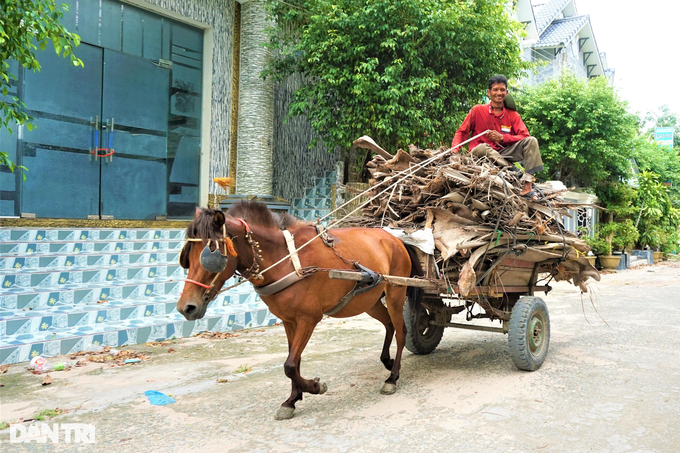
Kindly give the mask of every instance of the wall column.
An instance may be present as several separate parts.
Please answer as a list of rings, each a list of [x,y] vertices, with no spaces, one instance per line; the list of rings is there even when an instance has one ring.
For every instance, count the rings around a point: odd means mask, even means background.
[[[271,24],[267,19],[263,0],[253,0],[241,2],[241,45],[238,113],[236,193],[242,195],[272,195],[273,167],[272,163],[274,112],[274,83],[272,79],[264,80],[260,77],[260,72],[268,66],[272,53],[261,45],[269,41],[265,29]]]

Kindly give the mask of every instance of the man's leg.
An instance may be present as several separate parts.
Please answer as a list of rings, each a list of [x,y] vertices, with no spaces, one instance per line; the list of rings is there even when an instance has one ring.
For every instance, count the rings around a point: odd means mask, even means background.
[[[538,142],[535,137],[527,137],[512,145],[500,151],[502,157],[509,161],[514,162],[524,161],[524,166],[526,171],[520,180],[525,183],[520,195],[524,195],[528,193],[532,190],[532,184],[535,179],[533,175],[538,172],[544,169],[540,154]]]
[[[470,151],[471,155],[477,158],[482,157],[486,157],[495,162],[499,165],[503,166],[507,166],[511,165],[499,152],[495,150],[490,146],[484,143],[477,146]]]

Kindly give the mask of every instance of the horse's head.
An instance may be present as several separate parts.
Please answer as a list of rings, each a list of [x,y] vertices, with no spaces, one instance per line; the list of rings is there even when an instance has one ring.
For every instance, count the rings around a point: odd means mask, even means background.
[[[186,234],[187,240],[180,254],[180,264],[183,268],[188,269],[188,274],[183,291],[177,303],[177,310],[188,320],[200,319],[204,316],[209,302],[216,297],[224,282],[233,276],[238,266],[239,258],[233,240],[233,234],[229,234],[229,229],[238,226],[238,222],[228,220],[223,211],[197,208],[194,221],[188,226]]]

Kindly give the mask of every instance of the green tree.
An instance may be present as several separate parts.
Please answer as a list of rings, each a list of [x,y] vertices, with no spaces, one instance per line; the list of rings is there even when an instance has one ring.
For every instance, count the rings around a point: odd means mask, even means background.
[[[634,156],[640,171],[652,172],[658,175],[661,182],[670,184],[668,191],[672,201],[676,203],[680,203],[680,155],[676,149],[672,149],[660,146],[651,139],[648,134],[644,133],[636,138],[634,145]]]
[[[605,77],[585,80],[565,71],[560,77],[532,87],[527,87],[517,95],[518,108],[531,134],[539,140],[542,155],[547,171],[538,175],[547,179],[560,180],[569,183],[572,176],[583,186],[594,187],[597,181],[616,180],[628,177],[631,173],[631,159],[639,122],[638,118],[628,112],[626,102],[620,98]]]
[[[636,225],[640,233],[639,243],[643,247],[648,246],[653,249],[659,249],[667,252],[678,251],[678,246],[680,222],[680,208],[674,207],[670,198],[667,186],[659,181],[659,176],[651,172],[642,172],[638,177],[639,188],[636,205],[639,210],[636,220]]]
[[[308,82],[295,93],[295,99],[290,108],[290,115],[307,115],[326,147],[348,149],[354,139],[364,134],[372,136],[385,149],[392,150],[409,144],[448,143],[468,109],[482,100],[488,78],[500,72],[510,77],[522,74],[531,65],[520,58],[522,25],[511,19],[506,0],[290,0],[285,2],[269,0],[268,9],[278,25],[270,30],[271,44],[278,56],[264,75],[282,78],[294,73],[302,73]]]
[[[58,23],[68,9],[66,4],[57,5],[56,0],[0,0],[0,55],[2,62],[0,69],[0,128],[9,128],[10,124],[26,125],[29,130],[33,129],[32,118],[24,112],[24,106],[17,97],[10,96],[11,87],[16,78],[10,71],[9,60],[15,60],[25,68],[40,71],[40,65],[36,57],[36,50],[45,50],[49,42],[52,42],[55,52],[64,57],[68,57],[75,66],[83,66],[83,62],[73,54],[73,48],[79,45],[81,39]],[[10,160],[8,154],[0,150],[0,166],[8,166],[12,172],[16,168],[15,163]]]

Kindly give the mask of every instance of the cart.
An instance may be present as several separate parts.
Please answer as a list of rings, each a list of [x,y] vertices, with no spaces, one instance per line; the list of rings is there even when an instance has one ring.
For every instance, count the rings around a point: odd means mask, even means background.
[[[482,259],[475,275],[475,283],[471,291],[462,290],[454,284],[456,280],[446,270],[437,269],[434,256],[414,248],[424,273],[421,279],[392,276],[381,276],[387,283],[400,286],[410,286],[418,290],[408,292],[407,297],[417,297],[421,300],[415,313],[408,299],[404,306],[404,319],[407,327],[406,348],[414,354],[429,354],[436,348],[441,340],[444,328],[450,327],[508,334],[510,356],[514,364],[521,370],[534,371],[541,366],[547,355],[550,336],[550,321],[547,307],[542,298],[533,295],[537,292],[547,293],[552,289],[548,284],[538,285],[539,274],[553,274],[561,260],[552,253],[523,245],[517,245],[512,247],[495,249]],[[452,315],[467,311],[466,321],[482,318],[501,321],[502,326],[498,327],[452,322]],[[363,277],[361,272],[340,270],[331,270],[329,278],[360,281]],[[474,314],[472,308],[477,304],[483,312]]]

